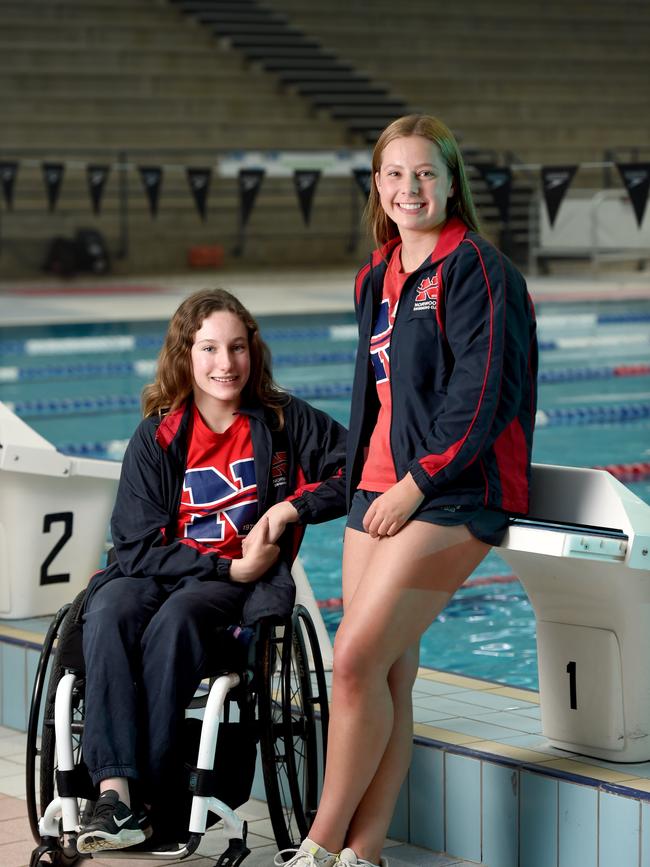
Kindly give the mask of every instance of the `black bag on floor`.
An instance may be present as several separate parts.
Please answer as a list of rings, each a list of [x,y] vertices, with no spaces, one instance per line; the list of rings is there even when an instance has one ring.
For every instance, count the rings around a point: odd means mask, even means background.
[[[59,236],[53,238],[50,244],[43,267],[44,271],[63,277],[68,277],[73,276],[78,272],[80,265],[77,244],[71,239]]]
[[[76,231],[75,242],[81,270],[87,271],[99,275],[108,273],[110,269],[110,258],[106,244],[101,233],[93,228],[81,228]]]

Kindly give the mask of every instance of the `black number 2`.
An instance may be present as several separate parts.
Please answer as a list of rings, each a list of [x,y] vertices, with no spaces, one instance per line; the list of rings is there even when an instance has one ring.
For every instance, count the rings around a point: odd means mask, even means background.
[[[577,709],[577,700],[576,677],[576,662],[572,661],[568,663],[566,670],[569,675],[570,689],[570,709]]]
[[[70,581],[70,573],[49,574],[48,570],[53,561],[66,543],[72,537],[73,523],[73,512],[62,512],[60,513],[48,514],[44,516],[43,527],[43,533],[49,533],[53,524],[63,523],[63,532],[52,548],[42,565],[40,571],[40,585],[46,585],[57,583],[65,583]]]

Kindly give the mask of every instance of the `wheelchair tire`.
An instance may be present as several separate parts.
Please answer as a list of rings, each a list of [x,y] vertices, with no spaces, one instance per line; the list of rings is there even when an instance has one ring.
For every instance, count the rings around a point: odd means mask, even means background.
[[[47,688],[41,737],[40,762],[40,812],[42,816],[46,808],[55,796],[56,773],[57,769],[56,752],[56,741],[54,725],[54,709],[57,687],[67,669],[63,659],[66,642],[71,632],[76,629],[75,623],[84,599],[85,591],[81,591],[71,603],[58,632],[56,649],[52,662],[50,678]],[[81,743],[84,715],[84,701],[83,692],[75,688],[72,710],[72,723],[73,751],[75,758],[75,765],[79,765],[81,758]],[[56,867],[69,867],[79,859],[69,856],[61,850],[50,855]]]
[[[53,619],[43,642],[33,686],[27,731],[26,746],[26,799],[28,818],[32,834],[36,842],[40,841],[38,823],[40,816],[37,802],[36,767],[36,759],[42,753],[38,745],[40,714],[42,704],[43,694],[46,688],[46,679],[50,669],[50,660],[54,644],[65,616],[70,608],[70,603],[60,609]]]
[[[262,642],[262,667],[259,690],[260,749],[269,814],[279,850],[295,848],[307,834],[316,811],[319,785],[318,727],[314,705],[327,705],[326,692],[314,694],[305,637],[313,647],[313,639],[306,622],[313,627],[307,610],[298,605],[292,618],[282,627],[270,627]],[[320,663],[320,678],[324,684],[320,652],[313,654],[316,666]],[[326,737],[326,729],[321,729],[321,738]]]

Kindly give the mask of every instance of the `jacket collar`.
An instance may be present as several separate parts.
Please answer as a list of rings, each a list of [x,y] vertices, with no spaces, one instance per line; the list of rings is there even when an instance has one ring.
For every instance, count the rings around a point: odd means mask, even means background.
[[[177,436],[181,428],[186,429],[192,404],[192,400],[188,399],[175,410],[163,417],[156,431],[155,439],[164,451],[168,450],[170,446]]]
[[[430,256],[424,261],[420,267],[424,267],[441,261],[456,249],[464,239],[468,231],[468,227],[460,218],[453,216],[446,221],[435,247]],[[381,265],[385,267],[390,258],[395,247],[401,240],[399,236],[391,239],[380,248],[374,251],[372,257],[372,268]]]
[[[186,433],[193,404],[193,400],[190,396],[180,407],[163,417],[156,431],[155,438],[157,443],[164,451],[168,451],[170,447],[180,434]],[[268,421],[264,407],[260,405],[241,406],[238,412],[254,418],[268,425]]]

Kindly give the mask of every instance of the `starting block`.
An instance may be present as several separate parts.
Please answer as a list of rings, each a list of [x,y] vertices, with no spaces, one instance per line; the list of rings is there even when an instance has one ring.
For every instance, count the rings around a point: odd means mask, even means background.
[[[117,462],[65,456],[0,402],[0,617],[14,619],[52,614],[85,587],[91,575],[100,565],[98,558],[106,543],[110,516],[117,488],[121,465]]]
[[[543,734],[554,747],[615,762],[650,762],[650,507],[605,470],[598,470],[535,464],[533,468],[530,517],[513,522],[498,552],[513,569],[526,589],[536,616],[540,699]]]

